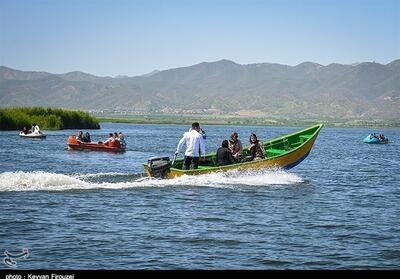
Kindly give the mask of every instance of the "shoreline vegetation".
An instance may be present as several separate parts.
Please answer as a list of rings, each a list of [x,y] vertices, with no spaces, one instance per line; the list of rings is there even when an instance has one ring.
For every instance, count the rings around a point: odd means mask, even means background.
[[[28,107],[20,108],[22,107],[17,107],[13,108],[0,108],[0,130],[22,130],[24,126],[29,129],[35,123],[40,126],[41,129],[53,130],[72,129],[100,129],[99,121],[96,117],[92,116],[87,112],[54,108]]]
[[[184,114],[159,114],[137,115],[98,115],[94,116],[88,112],[84,111],[53,108],[31,107],[17,107],[13,108],[0,108],[0,130],[22,130],[23,126],[30,128],[33,123],[37,124],[43,129],[53,130],[72,129],[100,129],[100,122],[143,124],[182,124],[189,125],[193,122],[199,122],[204,125],[225,125],[248,126],[297,126],[302,127],[322,123],[325,127],[372,128],[383,128],[400,127],[400,120],[371,120],[349,119],[323,119],[319,120],[313,119],[293,119],[271,118],[259,115],[254,116],[214,115]]]
[[[320,123],[324,124],[325,127],[362,128],[383,128],[400,127],[400,120],[368,120],[350,119],[314,120],[272,119],[260,116],[254,117],[242,117],[220,116],[215,116],[185,115],[172,115],[161,114],[157,115],[133,115],[124,117],[120,116],[97,116],[97,119],[101,122],[121,123],[144,124],[190,124],[193,122],[199,122],[203,125],[226,125],[249,126],[308,126]]]

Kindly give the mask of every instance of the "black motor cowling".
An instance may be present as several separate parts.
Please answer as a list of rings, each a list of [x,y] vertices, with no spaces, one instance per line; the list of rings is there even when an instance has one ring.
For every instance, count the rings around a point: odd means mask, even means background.
[[[171,166],[170,160],[169,157],[153,157],[148,159],[148,166],[150,170],[152,176],[158,178],[166,178],[168,173],[169,173]]]

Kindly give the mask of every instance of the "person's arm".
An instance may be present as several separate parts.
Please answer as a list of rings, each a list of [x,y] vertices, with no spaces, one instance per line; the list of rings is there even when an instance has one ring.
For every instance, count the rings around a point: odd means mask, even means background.
[[[178,144],[176,149],[175,154],[176,155],[179,153],[182,146],[185,140],[186,132],[180,140]]]
[[[262,152],[264,157],[266,157],[266,153],[264,148],[264,144],[261,142],[259,142],[260,148]]]
[[[238,141],[239,147],[239,151],[236,153],[240,155],[243,153],[243,148],[240,140]]]
[[[252,152],[253,152],[254,148],[255,148],[255,144],[253,143],[252,142],[248,148],[249,151]]]

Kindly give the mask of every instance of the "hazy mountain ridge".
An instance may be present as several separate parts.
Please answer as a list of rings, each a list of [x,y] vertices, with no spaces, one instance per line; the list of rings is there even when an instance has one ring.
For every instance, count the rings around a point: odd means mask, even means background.
[[[326,66],[310,62],[305,62],[295,66],[267,63],[241,65],[228,60],[201,63],[191,66],[153,72],[147,75],[132,77],[98,77],[77,71],[59,75],[44,72],[20,71],[0,66],[0,106],[30,106],[34,105],[89,109],[113,109],[176,113],[206,110],[211,110],[215,113],[233,113],[245,110],[258,110],[271,117],[297,118],[353,118],[368,119],[372,118],[387,119],[400,118],[400,59],[385,65],[369,62],[347,65],[333,63]]]

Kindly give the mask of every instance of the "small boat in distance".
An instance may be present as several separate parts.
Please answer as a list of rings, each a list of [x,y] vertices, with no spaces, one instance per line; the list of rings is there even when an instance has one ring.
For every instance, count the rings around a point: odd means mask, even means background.
[[[21,131],[19,134],[20,137],[29,138],[39,138],[41,139],[46,138],[46,134],[45,134],[41,132],[37,133],[38,132],[30,133],[25,134],[25,133]]]
[[[184,175],[197,175],[210,173],[220,171],[259,169],[264,169],[278,167],[286,169],[292,168],[304,160],[308,156],[321,129],[324,124],[319,124],[300,131],[270,140],[263,143],[267,155],[265,159],[233,164],[230,165],[218,166],[216,160],[216,153],[206,154],[206,162],[199,162],[199,169],[182,170],[183,158],[178,159],[171,164],[168,157],[155,157],[151,158],[144,165],[144,170],[150,177],[165,178],[175,178]],[[247,156],[248,149],[244,146],[243,151],[243,156]]]
[[[105,144],[101,142],[83,142],[79,140],[77,140],[75,136],[69,136],[68,139],[67,144],[68,150],[81,150],[79,151],[86,150],[100,151],[119,152],[124,152],[126,148],[126,146],[125,145],[121,145],[121,143],[117,140],[112,141]]]
[[[363,141],[364,143],[375,144],[387,144],[389,140],[388,139],[387,137],[382,134],[378,134],[374,133],[373,134],[369,134],[366,138],[365,137]]]

